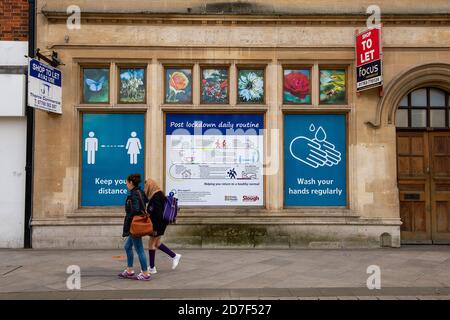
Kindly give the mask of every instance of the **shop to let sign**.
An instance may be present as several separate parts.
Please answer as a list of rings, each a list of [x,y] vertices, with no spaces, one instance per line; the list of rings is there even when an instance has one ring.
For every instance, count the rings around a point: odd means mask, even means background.
[[[383,85],[382,69],[381,34],[381,27],[372,28],[356,35],[356,62],[357,84],[357,91],[360,91]]]
[[[62,97],[62,75],[61,71],[37,60],[33,59],[29,59],[28,78],[28,105],[31,107],[60,114],[62,113],[61,103]]]

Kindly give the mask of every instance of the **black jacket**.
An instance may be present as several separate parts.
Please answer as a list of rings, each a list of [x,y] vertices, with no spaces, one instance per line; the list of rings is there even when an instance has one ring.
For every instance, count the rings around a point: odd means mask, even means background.
[[[157,231],[161,231],[164,230],[168,223],[163,220],[163,213],[164,209],[165,197],[164,193],[161,191],[156,192],[149,201],[148,210],[150,212],[150,216],[153,224],[153,229]]]
[[[140,187],[136,187],[131,190],[129,195],[127,197],[125,205],[125,210],[126,214],[124,219],[123,232],[122,237],[126,237],[130,235],[130,229],[133,217],[136,215],[141,215],[142,211],[146,212],[146,204],[148,201],[147,197]]]
[[[148,211],[151,212],[151,215],[159,219],[162,219],[164,207],[165,197],[162,191],[157,191],[152,197],[149,201],[148,207]]]

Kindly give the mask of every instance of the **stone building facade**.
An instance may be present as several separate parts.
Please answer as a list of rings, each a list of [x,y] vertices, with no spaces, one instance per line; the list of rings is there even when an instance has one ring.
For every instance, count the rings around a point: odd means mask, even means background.
[[[108,185],[107,174],[95,176],[88,149],[97,154],[99,169],[102,151],[111,153],[140,137],[139,160],[146,177],[152,177],[166,189],[177,190],[178,178],[170,181],[171,169],[166,163],[172,159],[166,143],[171,138],[168,119],[213,119],[215,114],[234,121],[245,115],[262,120],[265,131],[260,149],[265,174],[259,180],[259,190],[251,189],[247,195],[234,196],[234,187],[229,187],[229,194],[216,201],[201,198],[204,193],[213,197],[220,191],[207,187],[200,193],[180,194],[184,201],[198,201],[197,205],[182,206],[177,223],[168,227],[166,241],[181,247],[217,247],[336,248],[398,246],[403,242],[442,243],[450,239],[449,171],[443,166],[437,184],[424,160],[450,156],[450,143],[436,154],[425,155],[423,139],[432,139],[432,132],[443,134],[437,138],[447,143],[449,126],[448,95],[450,88],[450,9],[446,0],[418,1],[377,1],[381,10],[384,87],[356,93],[355,33],[366,28],[368,1],[361,0],[344,3],[332,0],[306,1],[138,1],[77,1],[81,11],[80,28],[67,28],[78,19],[74,11],[66,11],[73,1],[40,0],[38,4],[37,46],[43,50],[56,50],[63,63],[63,115],[37,112],[33,220],[33,246],[41,248],[116,248],[121,246],[122,207],[96,189],[97,195],[92,195],[87,179]],[[291,159],[288,150],[293,154],[291,134],[304,138],[307,126],[326,128],[329,141],[340,155],[335,162],[306,164],[303,155]],[[437,130],[430,119],[417,129],[417,113],[402,102],[405,98],[414,105],[416,95],[427,94],[432,102],[435,93],[444,98],[443,113],[447,118]],[[263,80],[263,99],[247,104],[243,87],[252,70]],[[108,142],[96,133],[104,129],[108,138],[121,130],[120,123],[136,121],[136,127],[143,126],[121,142]],[[123,84],[131,77],[139,78],[144,82],[132,98],[124,93]],[[333,177],[330,188],[312,188],[296,178],[317,179]],[[209,101],[209,77],[222,78],[223,88]],[[395,116],[399,103],[406,111],[406,126]],[[118,173],[123,168],[105,156],[106,167]],[[424,114],[430,118],[436,116],[429,102]],[[106,115],[112,115],[111,122],[94,122]],[[292,177],[298,181],[300,191],[293,191]],[[311,197],[298,194],[305,188]],[[137,116],[135,120],[124,120],[129,115]],[[176,101],[170,94],[178,95],[183,92]],[[299,89],[291,88],[291,79]],[[221,93],[227,98],[219,102]]]

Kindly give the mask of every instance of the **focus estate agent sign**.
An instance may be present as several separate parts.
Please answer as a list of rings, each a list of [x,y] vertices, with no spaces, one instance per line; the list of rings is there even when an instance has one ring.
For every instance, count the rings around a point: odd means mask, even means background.
[[[174,192],[183,206],[263,206],[263,201],[263,125],[263,116],[259,114],[166,114],[166,192]]]
[[[383,85],[382,71],[381,50],[381,27],[372,28],[356,35],[356,59],[357,87],[357,91],[360,91]]]
[[[315,115],[285,114],[284,121],[284,201],[286,206],[346,206],[347,202],[346,185],[346,115],[331,115],[321,114]]]
[[[28,78],[28,105],[31,107],[60,114],[62,113],[61,103],[62,91],[61,87],[62,81],[62,75],[61,71],[37,60],[33,59],[29,59]]]
[[[140,173],[144,181],[144,163],[145,155],[144,130],[145,122],[143,114],[83,114],[82,123],[82,139],[80,145],[81,149],[82,173],[81,206],[123,206],[127,195],[126,178],[129,174]]]

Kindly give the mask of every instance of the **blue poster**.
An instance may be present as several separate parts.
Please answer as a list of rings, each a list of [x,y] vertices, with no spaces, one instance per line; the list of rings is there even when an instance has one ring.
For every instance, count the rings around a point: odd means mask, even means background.
[[[347,206],[346,181],[346,115],[318,114],[314,115],[296,114],[286,114],[284,118],[284,206]]]
[[[82,139],[81,143],[82,161],[82,173],[81,206],[115,206],[124,205],[127,194],[126,178],[129,174],[140,173],[144,181],[145,139],[144,141],[145,127],[144,114],[84,114],[82,121]]]

